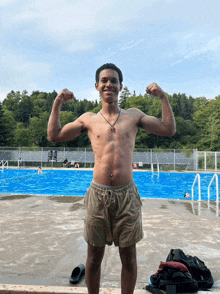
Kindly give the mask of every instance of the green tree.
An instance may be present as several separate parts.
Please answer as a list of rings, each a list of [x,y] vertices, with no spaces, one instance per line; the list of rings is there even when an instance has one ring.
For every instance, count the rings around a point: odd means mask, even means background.
[[[18,107],[18,105],[21,100],[21,95],[19,91],[16,92],[12,91],[6,96],[6,97],[3,101],[3,105],[7,110],[11,111],[16,112],[16,111]]]
[[[7,142],[8,134],[6,124],[5,118],[1,102],[0,103],[0,146],[6,146]]]
[[[48,93],[46,99],[44,108],[46,112],[51,113],[52,108],[53,104],[54,101],[58,94],[55,90],[51,93]]]
[[[30,119],[30,123],[31,139],[34,145],[42,147],[44,147],[48,145],[47,136],[47,126],[49,118],[49,113],[47,112],[42,112],[39,117],[34,117]]]
[[[32,146],[31,132],[29,128],[25,128],[24,124],[20,122],[20,123],[17,124],[17,129],[16,127],[14,139],[15,146],[22,147],[27,147]]]
[[[131,94],[126,86],[125,86],[121,92],[119,100],[119,104],[120,108],[126,109],[126,103],[127,99],[131,96]]]
[[[131,96],[127,98],[126,103],[126,108],[137,108],[141,110],[146,113],[147,109],[146,109],[147,107],[145,106],[147,106],[145,97],[144,97],[141,95],[137,96]]]
[[[33,106],[33,112],[32,110],[33,116],[39,117],[42,112],[46,111],[46,103],[47,93],[36,91],[38,92],[33,92],[30,98],[32,102]]]
[[[14,133],[16,128],[16,124],[17,124],[15,119],[14,114],[13,112],[8,110],[5,107],[4,112],[4,123],[7,130],[7,134],[5,138],[6,140],[6,146],[14,146]],[[1,118],[1,114],[0,116]]]
[[[200,150],[209,150],[214,151],[219,150],[220,146],[220,96],[218,96],[214,99],[210,100],[207,104],[200,106],[199,110],[194,114],[194,116],[196,123],[200,129],[201,135],[200,139],[197,144]]]
[[[26,91],[23,91],[22,94],[22,98],[19,102],[17,106],[16,113],[16,120],[23,123],[27,126],[29,122],[29,119],[32,115],[33,108],[33,104],[31,100],[30,96],[28,96]]]
[[[101,100],[98,105],[94,108],[93,108],[92,112],[94,113],[98,113],[102,108],[102,105]]]
[[[60,116],[60,118],[61,126],[67,125],[65,124],[72,122],[78,118],[76,117],[75,117],[73,113],[69,111],[61,111]]]

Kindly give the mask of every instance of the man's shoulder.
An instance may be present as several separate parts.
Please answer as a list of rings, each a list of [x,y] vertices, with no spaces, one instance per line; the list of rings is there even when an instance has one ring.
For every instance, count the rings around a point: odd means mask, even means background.
[[[97,116],[97,114],[95,113],[89,112],[87,112],[83,114],[79,117],[82,119],[86,119],[91,118],[95,116]]]
[[[126,110],[122,110],[124,114],[131,115],[131,116],[135,115],[136,116],[140,116],[144,114],[140,109],[136,108],[130,108]]]
[[[96,121],[97,115],[97,113],[87,112],[83,114],[79,117],[79,121],[81,121],[87,128]]]

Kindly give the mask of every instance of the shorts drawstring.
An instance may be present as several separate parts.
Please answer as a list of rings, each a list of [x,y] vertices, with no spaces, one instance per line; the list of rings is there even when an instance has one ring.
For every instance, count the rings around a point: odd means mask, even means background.
[[[118,208],[120,211],[120,202],[118,198],[120,196],[113,190],[106,190],[104,196],[104,201],[107,208],[109,208],[112,203],[114,203],[115,205],[116,201],[116,199],[119,206]]]
[[[112,187],[105,186],[98,184],[94,182],[91,183],[91,187],[94,187],[96,190],[100,198],[101,199],[102,199],[104,203],[106,208],[108,209],[112,203],[116,204],[117,202],[118,206],[118,210],[120,211],[123,204],[120,198],[125,196],[124,193],[125,192],[129,189],[132,188],[133,190],[134,182],[132,179],[128,184],[124,186]],[[124,201],[126,199],[123,199],[123,203]]]

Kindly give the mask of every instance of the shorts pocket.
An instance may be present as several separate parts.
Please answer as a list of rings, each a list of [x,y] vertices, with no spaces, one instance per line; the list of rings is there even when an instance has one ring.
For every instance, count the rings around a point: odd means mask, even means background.
[[[84,204],[87,205],[88,201],[88,199],[90,187],[87,189],[87,190],[84,200]]]
[[[135,192],[135,197],[137,201],[138,204],[139,202],[140,206],[142,206],[142,202],[141,199],[137,186],[136,185],[134,186]]]

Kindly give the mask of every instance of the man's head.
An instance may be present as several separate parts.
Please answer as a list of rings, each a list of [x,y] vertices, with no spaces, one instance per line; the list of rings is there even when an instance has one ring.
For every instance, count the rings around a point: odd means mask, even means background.
[[[101,100],[111,103],[118,100],[118,96],[123,87],[122,83],[123,79],[122,73],[120,69],[113,64],[111,63],[107,63],[100,67],[96,72],[96,81],[95,85],[96,89],[99,93],[101,98]]]
[[[123,80],[123,76],[121,71],[117,66],[112,63],[107,63],[103,65],[97,69],[96,74],[96,83],[100,82],[99,81],[99,76],[101,71],[107,69],[115,70],[118,74],[120,84],[122,84]]]

